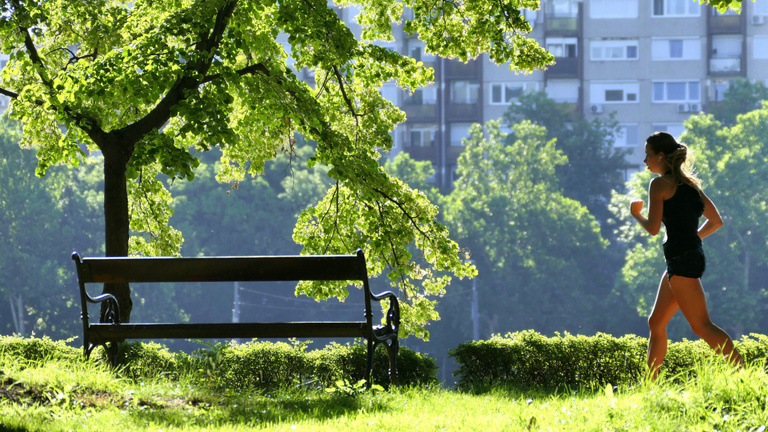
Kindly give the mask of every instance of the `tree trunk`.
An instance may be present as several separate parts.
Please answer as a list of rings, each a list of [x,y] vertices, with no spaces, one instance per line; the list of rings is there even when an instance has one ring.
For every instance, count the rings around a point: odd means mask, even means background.
[[[23,309],[23,299],[21,294],[15,296],[9,292],[8,297],[9,301],[14,325],[15,329],[15,333],[19,334],[21,336],[25,336],[24,316]]]
[[[105,239],[105,248],[106,256],[127,256],[129,243],[129,214],[126,175],[126,167],[132,151],[127,152],[118,145],[103,147],[105,188],[104,195]],[[132,309],[132,302],[130,294],[130,287],[128,283],[113,283],[104,285],[104,292],[113,294],[119,302],[120,322],[129,322]],[[102,303],[101,317],[104,316],[106,304]],[[110,147],[116,150],[111,151],[105,149]]]

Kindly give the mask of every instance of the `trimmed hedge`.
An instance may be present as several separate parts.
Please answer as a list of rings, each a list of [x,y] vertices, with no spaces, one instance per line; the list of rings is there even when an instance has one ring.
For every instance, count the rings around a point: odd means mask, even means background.
[[[647,339],[632,334],[618,338],[600,333],[594,336],[573,335],[567,334],[549,338],[531,330],[502,335],[496,335],[489,340],[464,343],[448,352],[460,366],[453,374],[458,377],[458,387],[465,389],[505,386],[528,388],[573,388],[603,386],[607,384],[632,384],[641,380],[646,373]],[[680,342],[670,343],[662,370],[671,375],[688,372],[701,358],[716,353],[702,340],[692,341],[684,340]],[[765,360],[768,349],[768,336],[753,334],[736,342],[736,346],[746,361]]]
[[[181,353],[172,354],[159,345],[134,342],[122,344],[119,361],[123,368],[122,374],[135,380],[146,379],[160,374],[185,375],[204,382],[209,382],[218,387],[234,390],[260,389],[265,390],[301,385],[328,387],[343,379],[353,383],[363,379],[365,373],[367,348],[364,344],[331,344],[320,350],[307,351],[306,344],[298,342],[291,343],[255,341],[239,345],[217,344],[197,351],[191,356]],[[398,359],[399,384],[413,386],[437,383],[437,367],[433,359],[405,347],[400,347]],[[385,387],[389,385],[388,370],[388,358],[383,348],[377,348],[374,354],[373,382]]]
[[[172,353],[161,344],[132,341],[119,344],[118,356],[118,375],[137,381],[149,380],[161,377],[173,380],[184,379],[221,389],[240,391],[261,390],[271,390],[295,386],[333,387],[339,379],[354,383],[364,378],[367,349],[365,344],[331,344],[322,349],[307,352],[307,344],[300,342],[269,342],[255,341],[239,345],[221,344],[210,345],[190,355],[182,352]],[[47,338],[24,338],[16,336],[0,336],[0,356],[20,361],[43,362],[48,360],[83,361],[82,349],[69,346],[63,341],[53,341]],[[399,384],[409,386],[427,385],[437,383],[437,367],[434,360],[407,347],[400,347],[398,359]],[[388,358],[383,347],[375,349],[372,381],[385,387],[389,385],[388,368]],[[103,349],[96,349],[91,358],[105,363],[107,358]]]
[[[49,360],[73,360],[78,358],[82,358],[83,350],[66,345],[66,341],[54,341],[48,337],[38,338],[26,338],[16,335],[11,336],[0,336],[0,357],[8,357],[14,359],[35,362],[41,362]]]

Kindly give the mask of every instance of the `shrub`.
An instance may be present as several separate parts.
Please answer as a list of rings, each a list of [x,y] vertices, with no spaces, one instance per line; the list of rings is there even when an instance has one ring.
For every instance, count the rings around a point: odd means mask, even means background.
[[[26,338],[16,335],[11,336],[0,336],[0,357],[7,357],[16,360],[24,360],[36,362],[50,360],[70,360],[82,357],[82,350],[65,344],[72,341],[54,341],[47,337],[39,338]]]
[[[274,389],[283,388],[297,384],[308,374],[308,365],[306,353],[306,345],[302,343],[294,343],[290,344],[282,342],[275,343],[254,341],[238,346],[219,344],[211,350],[202,350],[198,352],[210,367],[208,374],[216,378],[221,386],[235,390],[260,389]]]
[[[314,375],[320,384],[324,386],[332,386],[340,377],[352,382],[356,382],[364,378],[367,362],[367,346],[362,344],[348,344],[344,345],[333,343],[321,350],[317,350],[309,353],[311,360]],[[397,359],[398,385],[414,386],[432,384],[437,382],[437,368],[434,359],[416,352],[407,347],[400,347]],[[384,347],[378,347],[374,352],[372,375],[371,379],[373,383],[386,387],[390,384],[388,356]]]
[[[642,379],[647,369],[646,362],[647,339],[632,335],[617,338],[604,334],[589,337],[566,334],[549,338],[530,330],[500,336],[496,335],[489,340],[464,343],[448,352],[460,366],[453,374],[459,377],[458,386],[463,389],[502,386],[553,388],[571,388],[603,386],[607,384],[632,384]],[[691,369],[698,360],[714,353],[704,342],[683,340],[669,345],[667,356],[661,370],[673,376]],[[768,336],[752,335],[737,342],[737,347],[747,361],[754,359],[764,359],[768,348]]]
[[[119,343],[117,363],[121,370],[121,374],[136,381],[164,375],[175,380],[181,374],[189,373],[194,367],[189,356],[183,353],[170,353],[166,347],[156,343],[143,343],[136,341]],[[101,360],[107,362],[105,350],[99,350]]]
[[[272,390],[301,385],[314,385],[320,387],[333,387],[339,379],[354,383],[364,378],[367,359],[367,348],[365,344],[343,344],[332,343],[319,350],[307,351],[307,344],[300,342],[274,342],[255,341],[239,345],[223,344],[208,345],[189,356],[183,353],[173,354],[159,344],[133,342],[121,344],[118,357],[122,375],[137,381],[147,379],[164,374],[174,378],[185,376],[202,384],[206,383],[216,388],[235,391]],[[437,383],[437,368],[434,359],[401,346],[398,356],[398,370],[399,384],[412,386]],[[372,382],[384,386],[389,385],[389,364],[385,349],[381,347],[375,349]]]

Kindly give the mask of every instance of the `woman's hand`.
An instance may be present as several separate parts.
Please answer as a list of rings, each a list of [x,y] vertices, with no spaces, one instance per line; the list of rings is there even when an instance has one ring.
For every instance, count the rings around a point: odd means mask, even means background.
[[[630,211],[633,216],[638,215],[641,213],[644,203],[642,200],[633,200],[630,205]]]

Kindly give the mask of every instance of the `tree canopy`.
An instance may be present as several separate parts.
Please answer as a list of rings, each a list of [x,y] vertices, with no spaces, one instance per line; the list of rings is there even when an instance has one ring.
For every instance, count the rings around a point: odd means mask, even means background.
[[[601,237],[598,223],[582,204],[564,196],[555,174],[556,167],[568,161],[542,127],[525,120],[513,126],[511,134],[515,139],[505,145],[505,135],[500,130],[500,121],[491,121],[485,125],[486,139],[481,125],[474,125],[465,143],[467,147],[458,160],[458,179],[445,204],[446,223],[472,254],[480,271],[477,282],[484,319],[483,328],[493,333],[534,327],[545,332],[591,325],[597,317],[584,317],[584,311],[594,308],[611,287],[606,284],[601,293],[593,274],[593,263],[608,243]]]
[[[416,61],[371,42],[393,39],[393,24],[398,21],[407,35],[418,35],[432,54],[466,60],[487,51],[492,60],[525,71],[551,63],[553,57],[525,34],[531,30],[521,10],[538,8],[538,0],[448,2],[375,0],[356,3],[363,38],[359,42],[337,14],[334,5],[322,0],[257,1],[219,0],[130,1],[80,0],[40,2],[9,0],[0,4],[0,51],[7,53],[10,59],[0,78],[0,93],[10,97],[10,115],[24,123],[23,145],[38,148],[38,176],[55,164],[77,165],[95,151],[104,157],[105,254],[177,254],[183,237],[168,225],[171,198],[158,175],[191,180],[199,163],[196,154],[217,147],[222,151],[218,180],[233,181],[263,172],[265,162],[281,152],[294,153],[295,133],[316,143],[316,152],[308,163],[325,165],[335,183],[317,205],[303,212],[293,236],[306,253],[349,253],[363,247],[374,275],[385,271],[407,300],[403,307],[404,333],[428,334],[418,325],[434,315],[424,295],[440,295],[451,276],[471,276],[475,270],[458,255],[459,248],[436,218],[437,210],[423,195],[385,173],[377,160],[392,147],[390,133],[405,115],[382,97],[377,89],[392,79],[409,91],[429,83],[434,73]],[[277,38],[286,34],[295,68],[311,68],[315,73],[316,85],[308,85],[286,64],[287,52]],[[127,319],[131,310],[130,289],[125,285],[104,286],[121,300],[121,315]],[[314,286],[301,288],[315,297],[345,296],[343,287]],[[411,260],[410,244],[414,244],[431,269],[427,272]],[[402,20],[404,6],[414,12]]]

